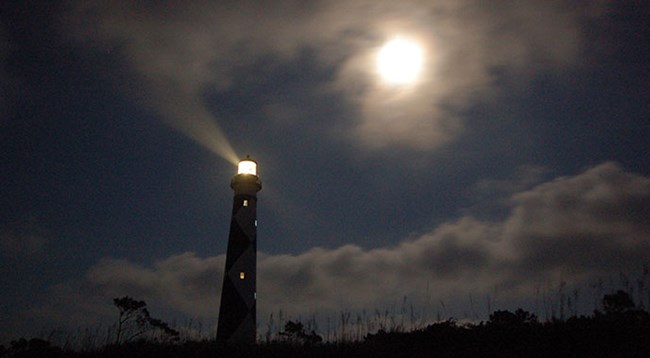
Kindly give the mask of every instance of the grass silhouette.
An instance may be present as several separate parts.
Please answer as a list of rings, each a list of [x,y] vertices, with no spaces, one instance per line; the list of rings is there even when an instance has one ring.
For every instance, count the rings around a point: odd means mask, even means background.
[[[346,311],[339,317],[341,326],[329,341],[316,333],[315,319],[312,317],[304,322],[288,320],[282,324],[283,329],[252,346],[228,346],[211,339],[197,339],[188,335],[176,341],[161,339],[154,335],[144,336],[136,340],[118,343],[96,337],[86,337],[80,341],[95,342],[96,346],[60,347],[47,340],[36,338],[14,340],[8,347],[0,346],[0,357],[140,357],[145,356],[168,357],[338,357],[456,357],[482,356],[515,357],[581,356],[598,357],[631,357],[650,356],[650,315],[639,301],[635,304],[634,295],[621,289],[602,296],[600,307],[591,315],[559,317],[541,322],[536,315],[522,309],[494,311],[486,322],[463,323],[450,319],[418,327],[411,323],[411,329],[405,329],[405,321],[399,320],[385,312],[376,311],[374,315],[360,315],[355,319]],[[372,333],[362,334],[362,329],[378,328]]]

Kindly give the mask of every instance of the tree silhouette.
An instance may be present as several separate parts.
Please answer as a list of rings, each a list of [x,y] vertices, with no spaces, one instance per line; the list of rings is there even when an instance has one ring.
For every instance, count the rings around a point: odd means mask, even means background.
[[[118,323],[116,335],[116,344],[120,344],[124,334],[131,333],[125,340],[128,341],[140,335],[146,331],[145,326],[146,322],[149,317],[149,313],[146,307],[146,303],[143,301],[138,301],[128,296],[120,298],[116,298],[112,301],[119,311]]]
[[[153,328],[158,328],[166,335],[178,340],[179,332],[173,329],[166,323],[158,319],[152,318],[147,310],[145,301],[139,301],[127,296],[120,298],[114,298],[113,303],[118,308],[119,312],[118,322],[116,336],[116,344],[120,344],[123,341],[127,342],[143,334]]]

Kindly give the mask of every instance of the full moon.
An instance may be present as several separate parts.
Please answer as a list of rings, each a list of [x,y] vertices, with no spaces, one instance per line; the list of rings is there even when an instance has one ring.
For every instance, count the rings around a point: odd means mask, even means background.
[[[402,85],[412,83],[417,79],[422,67],[423,57],[423,53],[422,49],[416,42],[401,38],[396,38],[386,43],[380,50],[377,57],[377,69],[382,78],[389,83]]]

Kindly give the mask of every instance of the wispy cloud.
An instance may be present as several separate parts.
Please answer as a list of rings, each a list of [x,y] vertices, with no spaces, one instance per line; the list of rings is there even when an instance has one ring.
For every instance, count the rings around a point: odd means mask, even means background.
[[[197,119],[201,128],[214,119],[203,103],[202,95],[206,89],[226,90],[238,82],[266,76],[273,68],[257,66],[262,58],[285,62],[293,61],[307,48],[315,55],[320,66],[334,70],[328,83],[313,84],[344,94],[355,113],[348,124],[355,142],[369,148],[404,147],[419,150],[431,150],[451,141],[463,130],[461,112],[474,104],[497,97],[504,81],[522,82],[542,71],[552,71],[577,65],[586,45],[584,19],[597,13],[604,2],[538,1],[406,1],[398,2],[357,0],[353,1],[301,2],[295,1],[267,4],[254,1],[225,2],[195,1],[191,3],[136,3],[128,1],[83,1],[74,6],[65,19],[68,32],[86,44],[117,49],[149,86],[150,94],[144,96],[161,115],[168,113],[168,122],[192,137],[198,132],[191,123]],[[396,35],[412,36],[422,43],[427,55],[425,72],[416,87],[408,89],[388,88],[380,83],[374,70],[373,57],[381,43]],[[199,138],[193,138],[228,158],[234,154],[222,132],[216,127],[213,140],[221,145]],[[277,99],[268,98],[269,104],[277,103]]]
[[[454,303],[466,302],[468,296],[483,297],[497,292],[501,300],[532,301],[540,285],[550,282],[585,286],[601,278],[624,272],[639,272],[650,257],[650,226],[646,220],[650,211],[650,179],[625,171],[615,163],[605,163],[577,175],[557,178],[511,196],[512,210],[503,221],[484,221],[465,216],[438,226],[429,233],[391,247],[369,248],[347,245],[334,249],[315,248],[297,255],[271,255],[260,253],[258,261],[258,309],[261,318],[281,308],[288,315],[303,315],[383,307],[406,296],[419,305],[440,301]],[[87,322],[101,311],[93,305],[109,305],[112,297],[132,295],[161,307],[195,317],[216,318],[224,261],[224,256],[201,258],[193,253],[183,253],[159,261],[150,266],[142,266],[128,261],[107,258],[90,268],[82,281],[55,286],[49,302],[38,309],[46,317],[67,316],[61,312],[74,311]]]
[[[0,228],[0,254],[15,257],[13,256],[32,255],[41,252],[45,246],[47,242],[46,238],[36,229],[29,226],[12,227],[9,226]]]

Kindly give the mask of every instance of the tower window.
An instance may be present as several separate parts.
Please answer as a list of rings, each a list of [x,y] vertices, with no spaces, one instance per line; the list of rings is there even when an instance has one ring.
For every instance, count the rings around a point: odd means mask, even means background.
[[[245,278],[245,272],[242,271],[242,273],[241,271],[239,275],[240,279],[240,280],[244,280]]]
[[[246,199],[244,200],[243,201],[243,206],[246,207],[248,206],[248,200]]]

